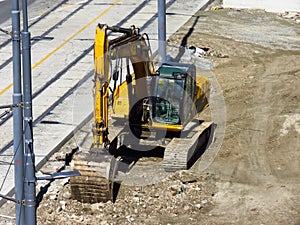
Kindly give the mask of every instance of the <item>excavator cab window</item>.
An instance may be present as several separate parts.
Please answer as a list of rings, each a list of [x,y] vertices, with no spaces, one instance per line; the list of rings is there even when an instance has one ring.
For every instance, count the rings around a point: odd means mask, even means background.
[[[194,79],[195,73],[195,69],[193,65],[189,64],[163,64],[159,70],[158,76],[156,78],[156,90],[155,90],[152,110],[153,120],[155,122],[167,124],[183,124],[189,115],[189,113],[193,103],[195,88]]]
[[[156,122],[170,124],[180,124],[180,110],[182,102],[182,98],[184,91],[183,87],[184,83],[184,79],[173,79],[162,77],[161,76],[158,80],[157,90],[157,94],[154,101],[156,106],[152,108],[154,110],[153,115],[154,113],[154,121]]]

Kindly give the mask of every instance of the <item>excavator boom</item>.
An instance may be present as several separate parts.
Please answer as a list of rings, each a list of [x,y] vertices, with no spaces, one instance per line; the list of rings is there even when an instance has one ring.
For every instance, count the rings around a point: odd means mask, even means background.
[[[94,123],[93,128],[94,144],[94,148],[101,148],[109,145],[108,134],[108,114],[109,92],[109,86],[111,79],[111,60],[121,58],[126,58],[129,67],[129,59],[132,65],[136,82],[139,89],[137,99],[147,95],[147,85],[144,78],[154,73],[154,66],[150,58],[151,50],[149,45],[144,37],[139,34],[139,29],[137,29],[133,26],[130,28],[123,28],[114,26],[110,27],[104,24],[99,24],[96,28],[94,51],[94,62],[95,70],[94,81],[95,79],[94,88]],[[116,38],[109,40],[108,37],[108,32],[117,33],[121,33],[121,35]],[[126,78],[129,84],[132,79],[130,73],[128,73]],[[118,77],[114,77],[114,81],[118,79]]]

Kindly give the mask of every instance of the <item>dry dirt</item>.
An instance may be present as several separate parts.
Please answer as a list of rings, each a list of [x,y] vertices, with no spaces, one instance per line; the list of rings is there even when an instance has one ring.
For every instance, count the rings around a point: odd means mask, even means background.
[[[134,185],[121,187],[116,203],[83,204],[70,199],[69,185],[67,180],[53,182],[37,211],[39,224],[198,224],[300,224],[300,178],[299,174],[300,142],[300,26],[294,20],[282,18],[279,15],[258,10],[219,9],[199,12],[169,40],[169,44],[203,47],[210,48],[205,57],[212,59],[214,66],[212,70],[222,89],[226,105],[226,132],[222,147],[211,165],[204,171],[200,171],[198,162],[188,171],[180,171],[174,174],[168,174],[162,181],[146,186]],[[47,165],[49,170],[62,164],[62,160]],[[8,223],[13,221],[8,218],[4,220]]]
[[[227,110],[227,122],[225,138],[220,152],[208,170],[215,175],[217,192],[213,209],[209,212],[212,216],[198,222],[211,224],[300,224],[300,179],[299,174],[300,138],[300,105],[299,101],[300,93],[300,68],[299,64],[300,58],[299,24],[279,18],[277,14],[273,14],[262,11],[234,10],[227,9],[214,12],[200,12],[198,25],[188,41],[189,45],[208,47],[221,55],[228,55],[228,58],[213,58],[215,67],[213,71],[221,86],[224,94]],[[183,29],[179,34],[183,34],[187,29]]]

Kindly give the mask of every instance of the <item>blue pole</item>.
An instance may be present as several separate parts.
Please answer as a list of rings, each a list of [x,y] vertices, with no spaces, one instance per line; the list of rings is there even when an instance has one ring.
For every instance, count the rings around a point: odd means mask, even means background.
[[[22,41],[22,51],[23,73],[24,99],[24,121],[25,143],[25,177],[24,184],[25,206],[25,225],[32,225],[36,224],[36,187],[35,164],[35,158],[33,144],[33,132],[32,103],[32,85],[31,62],[31,53],[30,32],[28,32],[28,25],[27,4],[27,0],[22,0],[23,14],[23,20]]]
[[[166,56],[166,5],[165,0],[158,0],[158,43],[159,41],[158,46],[159,62],[160,64],[164,62],[165,62]]]
[[[24,175],[24,164],[23,129],[23,111],[22,107],[13,107],[13,132],[14,140],[13,138],[14,150],[14,172],[15,182],[14,180],[15,188],[15,198],[18,202],[15,204],[16,222],[17,225],[24,224],[24,207],[21,203],[24,197],[23,187]],[[19,0],[12,0],[12,43],[13,65],[13,104],[21,104],[22,102],[21,72],[21,67],[20,44],[20,19]]]

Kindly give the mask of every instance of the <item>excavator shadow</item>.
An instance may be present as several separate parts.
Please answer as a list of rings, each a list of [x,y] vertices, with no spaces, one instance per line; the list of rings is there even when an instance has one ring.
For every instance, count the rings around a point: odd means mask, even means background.
[[[114,161],[112,164],[113,172],[113,186],[112,191],[113,197],[112,195],[113,202],[115,202],[118,196],[120,188],[122,184],[122,179],[118,179],[117,173],[121,173],[125,174],[130,172],[134,165],[138,163],[140,159],[151,158],[157,158],[162,159],[164,155],[164,148],[160,146],[159,146],[147,151],[138,151],[131,148],[124,146],[119,147],[114,153]]]

